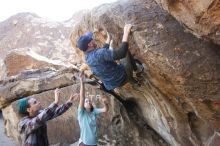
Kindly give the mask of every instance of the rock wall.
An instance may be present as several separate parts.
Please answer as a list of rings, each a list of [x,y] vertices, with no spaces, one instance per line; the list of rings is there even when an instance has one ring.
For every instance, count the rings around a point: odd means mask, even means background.
[[[25,70],[37,69],[46,68],[51,67],[49,68],[59,69],[63,68],[66,66],[74,66],[71,64],[68,65],[66,62],[66,64],[61,61],[57,60],[51,60],[32,51],[27,49],[16,49],[8,53],[4,60],[5,72],[6,73],[5,77],[3,76],[0,77],[4,78],[9,76],[13,76],[18,74]]]
[[[118,89],[118,93],[127,100],[131,97],[141,110],[142,115],[149,125],[161,135],[166,141],[172,145],[180,145],[184,146],[195,145],[217,145],[219,142],[219,125],[218,127],[219,119],[218,117],[220,112],[219,107],[220,102],[219,97],[220,86],[219,82],[220,66],[220,55],[219,46],[200,40],[190,34],[184,32],[183,27],[166,12],[163,10],[152,0],[148,1],[137,0],[135,1],[122,1],[114,3],[110,5],[103,5],[94,9],[83,17],[74,28],[71,37],[72,45],[75,46],[78,37],[87,31],[96,31],[94,40],[98,40],[99,47],[103,43],[106,36],[104,31],[108,31],[113,37],[115,47],[117,48],[121,41],[124,23],[130,23],[134,25],[129,42],[129,48],[134,56],[143,62],[146,68],[142,79],[141,86],[131,85],[129,89]],[[84,57],[82,53],[78,50],[79,56]]]
[[[109,101],[110,110],[106,113],[102,115],[98,116],[97,124],[98,126],[98,141],[99,145],[121,146],[128,145],[144,145],[165,146],[169,145],[155,132],[149,127],[145,126],[146,127],[141,127],[140,122],[144,125],[143,120],[139,118],[137,111],[137,106],[133,104],[127,103],[127,105],[132,105],[132,107],[127,107],[122,104],[111,95],[107,94]],[[50,144],[54,144],[61,143],[70,144],[79,140],[79,127],[77,119],[77,108],[79,104],[77,100],[73,105],[68,111],[61,116],[55,119],[48,122],[48,135]],[[21,138],[18,132],[17,127],[19,121],[22,117],[18,114],[17,105],[17,101],[14,101],[8,106],[2,109],[3,113],[6,132],[7,135],[14,138],[18,143],[21,143]],[[47,107],[54,99],[54,86],[59,87],[60,84],[54,84],[52,83],[47,85],[51,88],[47,88],[44,86],[38,90],[39,94],[32,94],[32,86],[26,87],[26,90],[20,91],[20,94],[26,95],[29,94],[34,98],[40,101],[42,107]],[[71,94],[75,93],[79,93],[80,86],[77,81],[72,85],[67,85],[61,88],[60,103],[64,102],[68,99]],[[101,93],[97,86],[93,86],[86,84],[86,92],[93,96]],[[92,100],[95,107],[102,107],[101,103],[96,99],[91,97]],[[67,69],[60,75],[62,79],[66,77],[66,74],[70,74]],[[17,78],[17,84],[24,81],[21,79]],[[48,72],[44,72],[45,75],[50,76]],[[54,80],[52,77],[48,80]],[[30,76],[23,76],[27,78]],[[33,80],[28,83],[34,82]],[[6,97],[8,95],[3,95]],[[5,89],[7,89],[8,85]],[[65,82],[65,80],[62,81]],[[10,82],[7,83],[10,84]]]
[[[9,52],[10,51],[16,49],[20,50],[24,48],[32,51],[38,54],[53,60],[59,60],[63,61],[67,63],[77,63],[77,57],[73,51],[69,40],[69,36],[71,31],[71,27],[74,25],[75,21],[78,17],[75,16],[68,21],[64,22],[49,21],[49,20],[41,18],[34,14],[30,13],[19,13],[0,23],[0,49],[1,51],[0,56],[0,60],[4,59]]]
[[[34,94],[40,93],[49,90],[54,89],[58,87],[62,87],[74,84],[75,80],[74,73],[77,70],[73,68],[60,70],[58,73],[56,70],[52,70],[48,68],[49,69],[44,69],[32,71],[26,71],[16,76],[10,77],[0,82],[0,108],[2,108],[9,105],[11,102],[21,98],[24,97]]]
[[[12,59],[14,55],[5,57],[9,50],[26,48],[51,59],[59,59],[63,61],[75,63],[84,63],[83,53],[77,49],[70,51],[67,39],[71,24],[72,26],[71,42],[74,49],[78,37],[87,31],[95,31],[94,38],[100,47],[105,39],[107,30],[113,37],[114,42],[113,46],[117,49],[121,42],[123,32],[123,28],[126,23],[130,23],[134,25],[129,40],[129,49],[135,58],[139,59],[145,65],[145,70],[142,76],[137,79],[140,83],[132,84],[128,84],[123,87],[115,89],[115,97],[109,94],[110,107],[110,111],[106,114],[99,117],[98,122],[99,139],[98,144],[103,145],[122,146],[133,145],[168,146],[166,145],[179,146],[215,146],[220,145],[220,129],[219,125],[220,105],[220,51],[219,46],[202,40],[197,38],[191,34],[185,32],[183,27],[170,15],[152,0],[124,0],[109,4],[105,4],[95,8],[90,11],[85,11],[74,17],[78,23],[50,23],[36,16],[20,14],[15,17],[15,20],[10,19],[0,24],[0,29],[1,35],[0,40],[1,56],[5,61],[0,60],[0,66],[4,68],[0,72],[5,77],[0,83],[0,106],[4,115],[6,131],[7,135],[13,137],[20,143],[20,137],[17,131],[17,124],[20,118],[16,108],[17,100],[22,97],[33,96],[41,101],[44,107],[48,105],[53,99],[53,90],[58,87],[61,88],[64,97],[62,103],[73,92],[79,92],[78,77],[78,69],[74,68],[69,68],[61,69],[59,65],[56,69],[46,68],[47,66],[54,67],[53,63],[51,64],[45,60],[42,62],[27,53],[16,53],[17,60],[24,59],[29,62],[24,64],[20,70],[12,67],[20,65]],[[219,29],[218,1],[187,1],[188,3],[180,1],[156,1],[173,15],[197,36],[206,38],[218,43],[219,37],[218,33]],[[76,110],[78,102],[71,109],[61,117],[48,123],[48,133],[51,144],[62,143],[72,143],[77,141],[79,137],[79,128],[76,119]],[[88,79],[87,82],[94,86],[86,85],[89,92],[94,95],[100,92],[92,81]],[[33,66],[29,68],[30,65],[36,64],[36,70],[22,71],[23,69],[33,69]],[[7,68],[12,72],[10,78],[6,73]],[[100,106],[99,102],[94,99],[94,105]],[[14,38],[9,36],[16,34]],[[194,15],[199,16],[194,19]],[[65,42],[61,45],[60,46],[60,42]],[[51,52],[54,47],[57,48]]]
[[[50,21],[46,19],[41,18],[34,14],[30,13],[19,13],[0,23],[0,52],[0,68],[1,66],[0,75],[0,80],[4,79],[8,75],[16,75],[21,71],[25,69],[38,69],[47,67],[46,64],[50,67],[67,66],[71,66],[75,64],[79,63],[79,58],[76,54],[72,48],[69,40],[69,36],[71,32],[71,28],[74,24],[76,20],[80,18],[80,14],[75,14],[72,18],[67,21],[63,22]],[[83,11],[80,13],[83,14]]]
[[[195,36],[209,40],[218,44],[220,44],[220,1],[218,0],[190,0],[186,1],[176,0],[154,0],[172,15],[187,28],[187,30],[194,34]]]

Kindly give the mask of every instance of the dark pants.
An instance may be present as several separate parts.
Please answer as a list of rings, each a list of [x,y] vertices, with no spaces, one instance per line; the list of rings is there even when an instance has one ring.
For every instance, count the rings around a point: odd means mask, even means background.
[[[81,146],[98,146],[96,145],[87,145],[82,142],[78,145]]]
[[[125,58],[121,59],[120,61],[123,66],[124,66],[126,73],[127,76],[126,79],[122,84],[123,85],[127,83],[129,81],[133,81],[133,71],[137,70],[137,67],[134,59],[129,50],[128,51]]]

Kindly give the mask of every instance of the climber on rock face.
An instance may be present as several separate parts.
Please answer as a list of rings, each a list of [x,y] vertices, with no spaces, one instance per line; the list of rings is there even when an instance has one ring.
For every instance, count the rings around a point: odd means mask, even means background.
[[[106,90],[109,91],[113,90],[115,88],[122,86],[129,81],[133,80],[133,71],[136,72],[142,72],[144,68],[138,68],[131,54],[128,49],[128,39],[132,26],[131,24],[126,24],[124,27],[124,32],[121,45],[119,49],[109,49],[109,44],[111,40],[109,34],[103,48],[97,48],[97,46],[95,40],[93,40],[93,34],[92,32],[88,32],[84,35],[80,36],[77,41],[77,47],[85,53],[85,59],[87,63],[91,69],[94,75],[98,77],[103,83]],[[114,61],[119,60],[120,60],[121,64],[118,64]]]
[[[59,100],[60,89],[56,89],[54,92],[55,94],[55,98],[54,102],[50,104],[51,105],[44,109],[41,109],[41,105],[40,102],[33,98],[32,97],[20,99],[18,102],[18,105],[19,113],[26,116],[21,119],[21,120],[18,125],[18,130],[21,135],[22,139],[22,146],[49,146],[49,144],[47,134],[47,127],[46,122],[55,118],[61,115],[65,112],[72,106],[72,102],[76,100],[77,98],[77,94],[73,95],[71,95],[69,99],[66,103],[59,105],[58,106]]]

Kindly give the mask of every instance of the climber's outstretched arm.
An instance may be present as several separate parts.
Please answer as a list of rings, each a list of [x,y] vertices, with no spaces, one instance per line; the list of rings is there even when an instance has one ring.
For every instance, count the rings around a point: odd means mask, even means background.
[[[124,28],[124,32],[122,40],[122,42],[119,49],[114,49],[113,52],[113,56],[114,60],[118,60],[123,58],[127,56],[126,55],[128,51],[128,39],[132,26],[131,24],[126,24]]]

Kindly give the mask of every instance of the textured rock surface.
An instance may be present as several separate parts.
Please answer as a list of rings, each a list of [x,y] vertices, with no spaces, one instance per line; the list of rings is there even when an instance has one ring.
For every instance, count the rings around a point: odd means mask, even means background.
[[[1,146],[17,146],[17,144],[15,140],[11,138],[7,137],[6,132],[5,134],[4,120],[3,122],[2,112],[0,112],[0,138],[1,136],[0,140]]]
[[[41,92],[49,90],[54,89],[57,87],[61,87],[70,85],[74,84],[75,80],[76,80],[74,74],[77,70],[73,68],[69,68],[71,69],[64,69],[59,71],[48,69],[44,69],[33,71],[26,71],[16,76],[7,79],[0,82],[0,108],[1,108],[8,105],[9,104],[13,101],[22,97],[28,96],[34,94],[41,93]]]
[[[50,59],[56,60],[58,59],[65,62],[70,63],[76,63],[78,58],[75,54],[70,44],[69,37],[71,29],[74,24],[75,20],[80,16],[74,17],[68,21],[64,22],[60,22],[50,21],[39,17],[34,14],[30,13],[21,13],[11,17],[5,21],[0,24],[0,51],[1,51],[0,55],[0,59],[4,59],[8,52],[15,49],[19,49],[26,48],[31,50],[41,55]]]
[[[121,146],[128,145],[144,145],[165,146],[169,145],[158,135],[151,129],[145,125],[144,120],[139,118],[138,108],[134,105],[127,103],[127,106],[124,106],[116,100],[115,100],[113,96],[109,96],[109,100],[110,110],[106,113],[99,116],[97,121],[98,127],[98,139],[99,145]],[[50,144],[63,143],[69,144],[75,142],[79,139],[79,128],[77,118],[77,112],[78,100],[70,110],[61,116],[55,119],[48,122],[48,133]],[[6,130],[7,135],[14,138],[19,144],[21,141],[20,136],[17,130],[17,125],[21,117],[18,113],[17,106],[17,100],[10,105],[2,109],[4,118],[4,122]],[[54,99],[54,91],[50,90],[39,94],[31,95],[35,98],[40,101],[43,107],[48,106]],[[67,100],[69,96],[73,93],[79,93],[79,84],[74,84],[74,85],[61,88],[61,103]],[[90,85],[86,85],[86,89],[91,95],[95,95],[100,94],[100,90],[98,90]],[[94,105],[100,107],[102,106],[97,99],[92,99]],[[27,90],[31,90],[29,87]]]
[[[125,23],[131,23],[134,25],[129,42],[129,48],[134,56],[144,63],[145,67],[145,72],[140,79],[140,85],[134,84],[114,90],[125,100],[123,104],[111,98],[111,110],[106,114],[102,116],[98,120],[99,132],[99,145],[114,145],[118,146],[137,145],[168,145],[167,143],[173,146],[198,146],[202,145],[209,146],[216,146],[220,144],[220,125],[219,127],[220,115],[220,51],[219,46],[198,39],[189,33],[185,33],[183,27],[172,17],[167,12],[163,10],[152,0],[124,0],[111,4],[106,4],[76,16],[77,23],[58,23],[49,22],[32,15],[21,14],[0,24],[0,37],[1,59],[5,57],[9,50],[16,48],[21,49],[26,48],[51,59],[57,59],[74,63],[75,60],[83,62],[83,54],[78,50],[71,50],[67,39],[70,32],[70,24],[73,25],[73,32],[71,36],[72,44],[75,48],[75,41],[79,36],[87,31],[96,31],[95,36],[99,46],[104,42],[106,36],[105,29],[113,36],[114,41],[113,45],[117,48],[121,41],[123,29]],[[63,87],[62,92],[68,97],[73,87],[76,82],[74,75],[74,71],[66,72],[41,69],[41,71],[30,71],[14,77],[7,78],[1,81],[0,90],[0,99],[1,107],[8,105],[3,110],[7,134],[14,137],[19,141],[19,136],[16,132],[16,125],[18,121],[18,117],[16,113],[16,101],[9,105],[12,101],[16,100],[20,97],[34,94],[46,107],[52,99],[53,92],[47,90],[52,90],[58,87]],[[189,1],[185,2],[176,0],[174,1],[161,1],[157,0],[157,2],[162,4],[166,9],[165,4],[169,4],[167,10],[195,34],[218,43],[219,39],[219,12],[218,1]],[[75,106],[65,117],[51,122],[48,126],[51,126],[62,130],[53,131],[49,131],[50,139],[51,143],[71,143],[77,141],[79,134],[77,130],[75,118]],[[71,128],[69,129],[59,123],[68,123],[73,121],[73,125],[65,124]],[[94,94],[99,91],[91,87],[90,92]],[[180,8],[180,13],[171,9],[171,3],[173,8]],[[0,69],[0,74],[4,75],[6,71]],[[66,28],[63,35],[63,24]],[[0,65],[5,66],[0,59]],[[186,24],[185,20],[190,20]],[[76,129],[76,133],[72,133]],[[191,22],[198,22],[194,24]],[[78,93],[78,86],[76,90]]]
[[[104,42],[105,34],[102,30],[108,30],[113,37],[116,48],[120,44],[123,31],[123,27],[125,23],[130,23],[134,24],[133,32],[130,38],[129,44],[131,52],[147,66],[140,87],[135,86],[125,90],[120,88],[118,91],[125,99],[133,99],[141,110],[142,115],[149,125],[161,135],[166,141],[172,145],[181,145],[185,146],[196,145],[213,145],[217,144],[215,137],[218,137],[220,130],[219,124],[220,104],[219,96],[220,82],[219,78],[220,70],[220,55],[219,46],[199,40],[192,35],[185,33],[179,23],[175,20],[167,13],[160,8],[154,1],[146,1],[138,0],[134,1],[123,1],[108,5],[103,5],[86,14],[78,23],[73,30],[71,37],[72,43],[74,47],[76,38],[87,31],[98,30],[95,34],[95,39],[100,39],[99,46]],[[84,55],[78,51],[80,57]]]
[[[184,24],[189,31],[198,37],[201,37],[212,41],[218,44],[220,44],[220,1],[218,0],[190,0],[186,1],[178,0],[154,0],[159,4],[172,15],[180,22]]]
[[[4,63],[6,76],[11,76],[19,74],[21,71],[33,69],[39,69],[46,68],[50,67],[55,69],[59,69],[68,65],[68,64],[65,64],[60,61],[51,60],[32,51],[27,49],[17,49],[19,50],[14,50],[9,53],[4,60]],[[71,65],[71,64],[69,65],[70,67]],[[4,76],[1,77],[4,78]]]

